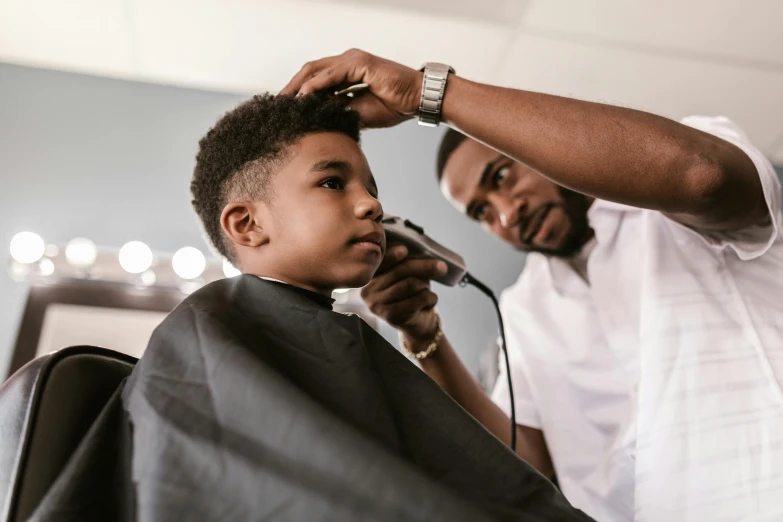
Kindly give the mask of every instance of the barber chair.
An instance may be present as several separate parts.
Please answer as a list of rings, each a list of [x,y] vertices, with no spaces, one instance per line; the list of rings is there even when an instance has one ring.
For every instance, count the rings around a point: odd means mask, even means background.
[[[87,346],[79,346],[60,350],[33,360],[18,371],[0,386],[0,522],[20,522],[30,517],[64,467],[78,445],[124,378],[128,376],[137,362],[136,358],[106,349]]]

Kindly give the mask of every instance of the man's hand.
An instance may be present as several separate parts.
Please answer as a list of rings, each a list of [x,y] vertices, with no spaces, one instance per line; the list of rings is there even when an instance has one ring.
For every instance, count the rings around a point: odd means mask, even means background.
[[[439,298],[430,290],[430,279],[447,272],[447,265],[439,260],[424,258],[407,258],[407,249],[401,245],[388,249],[380,268],[369,284],[362,289],[361,294],[371,311],[405,334],[411,340],[429,343],[436,334],[437,324],[434,308]]]
[[[350,104],[351,108],[359,112],[364,127],[374,128],[394,126],[412,117],[418,111],[423,77],[421,72],[391,61],[380,58],[359,50],[353,49],[338,56],[329,57],[307,63],[279,93],[287,95],[304,95],[327,89],[335,90],[348,85],[359,83],[367,83],[370,89],[356,96]]]

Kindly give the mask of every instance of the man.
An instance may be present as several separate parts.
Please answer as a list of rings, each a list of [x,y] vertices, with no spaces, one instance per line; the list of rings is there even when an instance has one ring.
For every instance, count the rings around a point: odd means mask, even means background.
[[[427,123],[444,122],[472,140],[450,131],[445,136],[437,161],[442,193],[459,209],[514,247],[530,253],[522,276],[502,297],[514,383],[519,455],[550,477],[555,474],[569,501],[599,520],[769,520],[783,517],[783,393],[779,384],[783,374],[783,246],[781,237],[780,188],[772,167],[738,127],[725,118],[690,117],[679,123],[640,111],[471,82],[430,63],[425,74],[357,50],[307,64],[281,92],[303,94],[361,81],[370,87],[352,103],[367,127],[392,126],[417,115]],[[441,337],[428,280],[436,270],[435,262],[405,259],[405,250],[390,248],[379,272],[362,293],[372,310],[400,329],[407,350],[426,354],[421,367],[496,436],[509,442],[507,388],[502,374],[490,401],[459,360],[445,335]]]

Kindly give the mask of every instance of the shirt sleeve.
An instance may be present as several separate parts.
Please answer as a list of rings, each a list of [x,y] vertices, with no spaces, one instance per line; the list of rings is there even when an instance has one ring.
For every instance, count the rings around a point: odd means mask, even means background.
[[[736,231],[729,232],[695,231],[714,247],[719,249],[732,248],[741,260],[751,260],[764,254],[780,236],[783,223],[781,216],[781,184],[771,163],[759,150],[752,145],[742,129],[726,117],[691,116],[681,120],[683,124],[714,135],[735,145],[747,155],[756,167],[769,213],[770,223],[764,226],[755,225]]]
[[[520,337],[521,332],[514,326],[521,323],[514,317],[513,310],[503,304],[504,299],[501,299],[501,309],[503,316],[506,333],[514,397],[516,417],[516,424],[538,429],[543,429],[532,391],[531,381],[524,359],[523,348],[525,344]],[[506,367],[502,349],[498,353],[499,372],[498,377],[490,398],[510,417],[511,407]],[[502,340],[498,339],[499,345]]]

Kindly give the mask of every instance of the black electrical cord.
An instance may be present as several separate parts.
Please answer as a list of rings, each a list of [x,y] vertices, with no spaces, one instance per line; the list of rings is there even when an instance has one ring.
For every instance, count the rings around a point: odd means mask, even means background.
[[[501,339],[501,348],[504,356],[510,400],[511,420],[511,442],[510,447],[516,453],[516,437],[517,433],[514,396],[512,382],[509,358],[506,346],[506,340],[503,320],[498,301],[491,289],[473,276],[467,273],[461,283],[461,285],[471,284],[489,297],[493,302],[497,314]]]

